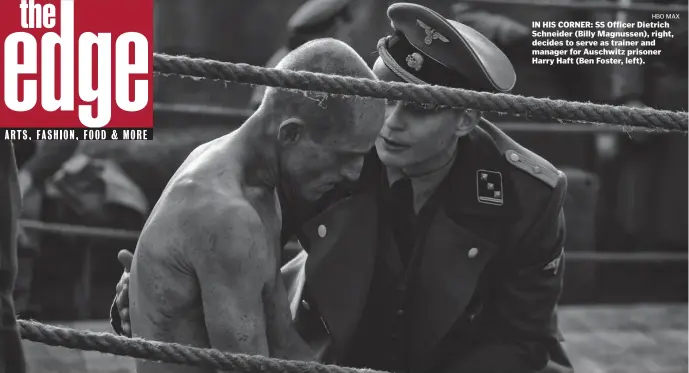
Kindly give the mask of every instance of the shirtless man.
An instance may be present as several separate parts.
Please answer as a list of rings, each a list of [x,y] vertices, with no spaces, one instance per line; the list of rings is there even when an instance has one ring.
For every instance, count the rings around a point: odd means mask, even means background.
[[[335,185],[344,181],[358,179],[365,158],[383,124],[384,101],[351,97],[336,97],[270,88],[259,108],[237,131],[196,148],[171,179],[150,216],[140,236],[131,269],[130,290],[132,333],[137,337],[234,352],[300,360],[313,360],[312,353],[293,328],[286,292],[280,276],[282,219],[278,193],[308,201],[315,201]],[[374,75],[357,53],[344,43],[331,39],[321,39],[304,45],[286,56],[276,68],[317,72],[375,79]],[[138,373],[192,371],[188,367],[137,361]]]

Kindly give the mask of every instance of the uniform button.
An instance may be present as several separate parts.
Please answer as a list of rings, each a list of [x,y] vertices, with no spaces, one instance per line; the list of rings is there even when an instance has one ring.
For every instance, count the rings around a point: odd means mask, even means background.
[[[514,162],[516,162],[520,160],[520,158],[518,154],[514,153],[513,152],[510,156],[510,159]]]
[[[405,312],[403,309],[398,309],[400,310],[397,310],[396,314],[399,316],[403,316]]]
[[[317,230],[319,237],[323,238],[326,236],[327,232],[327,230],[325,226],[320,224]]]
[[[395,341],[399,339],[399,334],[395,333],[394,332],[391,336],[391,338],[394,342]]]
[[[469,258],[473,258],[477,256],[478,254],[478,249],[476,248],[471,248],[468,252],[468,256]]]

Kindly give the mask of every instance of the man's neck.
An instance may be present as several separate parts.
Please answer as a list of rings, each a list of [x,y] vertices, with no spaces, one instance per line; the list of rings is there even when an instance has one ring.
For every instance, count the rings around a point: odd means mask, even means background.
[[[425,163],[425,167],[416,167],[412,170],[420,172],[409,172],[408,174],[406,169],[402,170],[389,168],[386,168],[389,184],[391,185],[396,181],[406,177],[411,178],[413,193],[413,201],[415,213],[418,213],[448,174],[449,170],[454,162],[457,148],[456,141],[453,141],[451,146],[437,156]]]
[[[387,173],[390,183],[405,177],[413,179],[422,177],[439,172],[446,168],[446,166],[454,160],[457,145],[457,141],[452,141],[447,148],[435,156],[423,161],[401,169],[400,168],[390,167],[386,166]]]
[[[278,155],[277,130],[279,124],[261,112],[257,111],[239,128],[234,133],[237,143],[241,145],[245,166],[245,178],[248,185],[253,186],[275,188],[279,186],[281,179]]]

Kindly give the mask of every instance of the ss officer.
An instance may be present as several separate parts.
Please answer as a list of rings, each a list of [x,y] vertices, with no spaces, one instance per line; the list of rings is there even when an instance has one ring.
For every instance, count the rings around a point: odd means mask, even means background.
[[[564,225],[563,206],[567,185],[565,175],[544,159],[524,148],[474,111],[395,102],[391,103],[382,132],[356,186],[334,192],[315,215],[291,218],[292,227],[309,255],[306,264],[305,300],[311,312],[321,316],[332,340],[330,360],[341,365],[407,372],[537,372],[547,367],[565,372],[572,368],[561,345],[556,318],[556,306],[562,289]],[[440,85],[490,92],[509,92],[517,80],[510,61],[494,44],[473,29],[417,4],[397,3],[387,9],[394,33],[380,41],[374,71],[381,80]],[[289,205],[286,211],[302,211]]]

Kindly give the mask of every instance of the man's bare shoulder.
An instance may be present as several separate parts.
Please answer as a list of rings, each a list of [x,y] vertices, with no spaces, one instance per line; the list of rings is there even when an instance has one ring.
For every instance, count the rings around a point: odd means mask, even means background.
[[[224,194],[197,186],[199,191],[206,190],[205,194],[190,194],[186,192],[179,196],[177,190],[170,193],[162,208],[158,210],[156,215],[151,217],[142,231],[136,250],[136,256],[141,265],[154,272],[179,274],[176,281],[184,281],[187,275],[198,276],[202,271],[205,279],[214,278],[224,282],[229,273],[243,273],[242,268],[263,268],[263,264],[270,259],[270,250],[261,249],[267,245],[260,218],[254,208],[241,200],[227,201]],[[254,271],[253,276],[267,276],[263,271]]]
[[[218,145],[219,138],[208,143],[201,145],[193,150],[169,181],[151,213],[147,226],[163,224],[167,227],[171,225],[181,229],[194,228],[198,226],[204,226],[215,221],[229,210],[246,208],[242,194],[241,186],[232,182],[234,173],[238,174],[240,170],[230,162],[224,161],[213,154]]]
[[[179,233],[189,236],[190,231],[205,231],[221,233],[234,228],[248,228],[261,226],[261,220],[256,210],[243,195],[239,188],[219,188],[215,183],[203,179],[185,178],[170,183],[150,217],[146,228],[151,228],[163,225],[170,228],[174,228]]]
[[[216,250],[218,246],[234,245],[235,241],[240,241],[243,247],[265,236],[261,218],[245,193],[241,180],[242,166],[228,159],[228,138],[221,138],[200,146],[192,152],[169,182],[150,215],[141,235],[157,240],[162,238],[176,243],[170,247],[182,247],[177,250],[200,252],[206,250]],[[241,249],[232,250],[233,254],[240,254]]]

